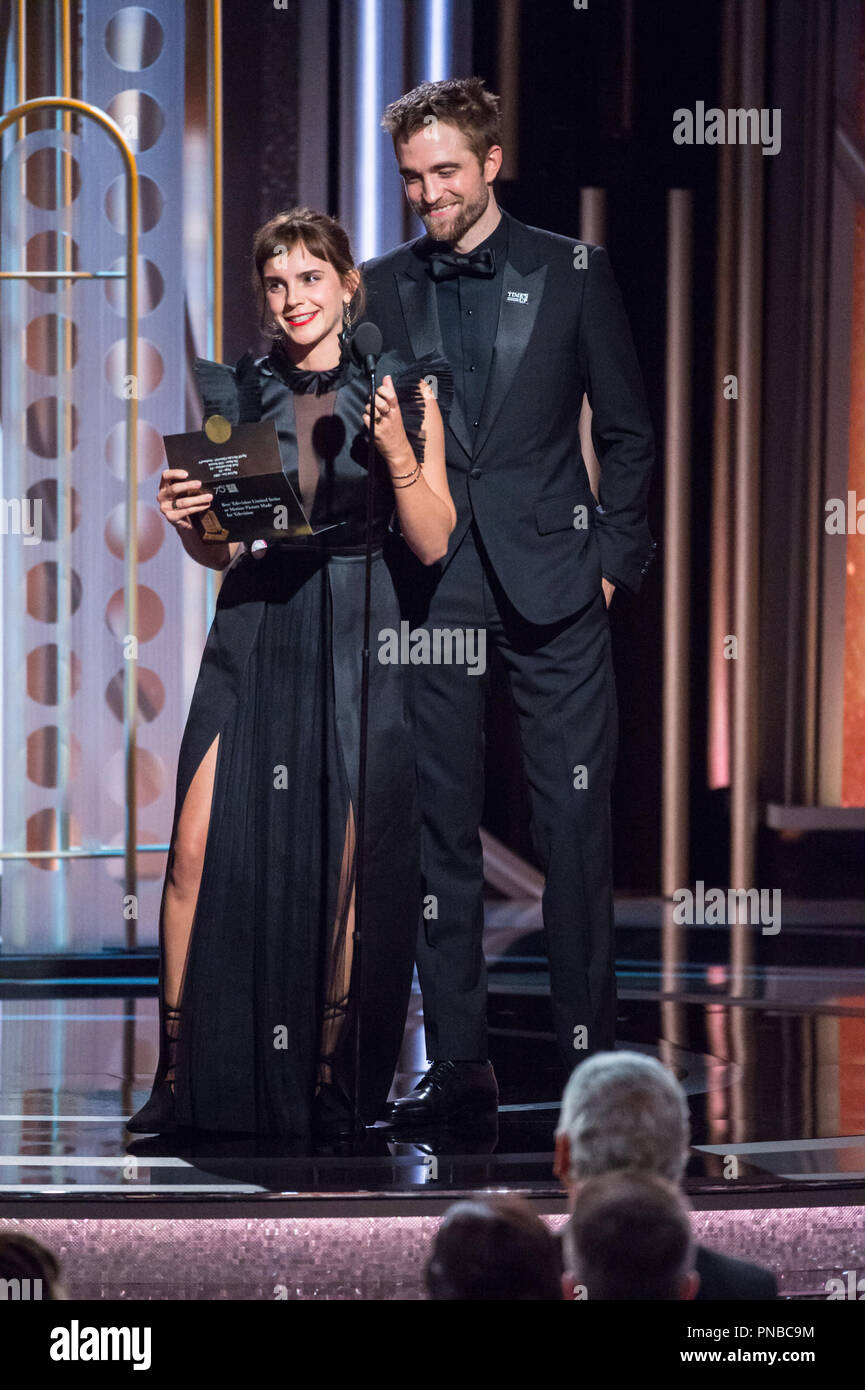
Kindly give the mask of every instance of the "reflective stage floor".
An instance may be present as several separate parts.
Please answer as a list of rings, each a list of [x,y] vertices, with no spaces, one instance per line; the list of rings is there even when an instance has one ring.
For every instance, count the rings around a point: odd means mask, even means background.
[[[431,1212],[459,1192],[491,1188],[520,1190],[551,1214],[564,1208],[550,1165],[562,1075],[553,1043],[538,904],[506,902],[488,906],[486,941],[490,970],[490,1048],[502,1095],[497,1126],[483,1133],[394,1134],[377,1126],[360,1143],[303,1154],[274,1139],[132,1139],[123,1122],[145,1099],[155,1065],[156,1029],[155,977],[93,974],[72,980],[11,978],[0,957],[0,1215],[35,1216],[64,1209],[103,1215],[169,1208],[179,1216],[239,1204],[231,1211],[311,1212],[327,1199],[329,1212]],[[695,1209],[858,1205],[865,1195],[865,972],[862,904],[785,904],[784,930],[773,937],[747,926],[734,944],[729,928],[675,927],[659,900],[622,899],[617,904],[619,1046],[654,1054],[673,1067],[687,1092],[692,1116],[692,1152],[685,1184]],[[415,991],[394,1094],[410,1089],[425,1067],[420,999]]]

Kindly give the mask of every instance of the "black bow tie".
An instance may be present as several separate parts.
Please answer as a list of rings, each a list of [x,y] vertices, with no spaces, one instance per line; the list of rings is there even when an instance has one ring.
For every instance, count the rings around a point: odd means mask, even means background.
[[[487,248],[466,254],[451,252],[433,252],[428,259],[429,273],[435,282],[458,277],[463,274],[481,278],[492,278],[495,274],[495,259],[493,249]]]

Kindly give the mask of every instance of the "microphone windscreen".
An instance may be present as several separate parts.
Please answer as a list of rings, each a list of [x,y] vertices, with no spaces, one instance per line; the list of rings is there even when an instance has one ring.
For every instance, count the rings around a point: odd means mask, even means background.
[[[383,341],[380,329],[373,323],[368,321],[359,325],[352,336],[350,346],[351,355],[357,364],[364,366],[368,357],[378,358],[382,351]]]

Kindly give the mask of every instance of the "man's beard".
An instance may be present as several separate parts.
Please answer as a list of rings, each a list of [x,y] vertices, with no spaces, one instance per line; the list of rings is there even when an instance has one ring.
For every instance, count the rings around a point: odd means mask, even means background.
[[[484,184],[481,193],[476,201],[463,204],[459,210],[455,221],[445,237],[437,219],[433,219],[427,214],[419,214],[422,222],[428,234],[437,240],[444,240],[452,244],[458,243],[476,223],[487,209],[490,197],[488,185]]]

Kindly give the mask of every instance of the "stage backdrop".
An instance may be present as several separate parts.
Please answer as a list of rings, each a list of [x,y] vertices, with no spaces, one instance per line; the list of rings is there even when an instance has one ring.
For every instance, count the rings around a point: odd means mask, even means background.
[[[124,818],[123,670],[124,666],[125,329],[124,280],[3,281],[2,496],[42,503],[42,538],[3,535],[3,760],[2,783],[3,845],[5,850],[121,847]],[[111,114],[136,153],[141,179],[138,540],[139,844],[165,842],[171,819],[176,749],[189,692],[182,658],[185,635],[200,642],[201,618],[184,625],[184,590],[190,565],[155,507],[156,480],[163,463],[161,435],[184,427],[183,201],[184,7],[173,0],[151,0],[146,11],[105,0],[85,0],[73,94]],[[32,129],[18,142],[14,126],[7,136],[2,177],[2,268],[123,269],[125,193],[120,153],[95,123],[75,120],[73,130]],[[5,861],[2,870],[3,953],[99,950],[123,945],[127,929],[122,857]],[[137,936],[143,945],[154,942],[164,854],[140,854]],[[47,42],[29,6],[30,47]],[[28,85],[27,97],[57,93],[60,83],[35,91]]]

